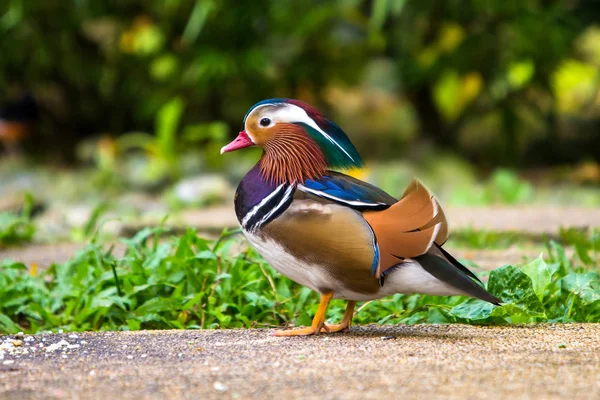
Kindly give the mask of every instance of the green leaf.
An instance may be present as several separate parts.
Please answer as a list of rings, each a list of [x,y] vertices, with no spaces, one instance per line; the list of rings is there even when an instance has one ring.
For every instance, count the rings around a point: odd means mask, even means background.
[[[545,291],[551,280],[552,275],[550,270],[548,266],[543,259],[541,253],[537,258],[525,266],[521,267],[521,270],[531,279],[533,286],[534,291],[541,302],[543,300]]]
[[[197,1],[190,15],[182,35],[182,42],[184,42],[188,45],[194,43],[200,34],[204,25],[210,14],[215,7],[214,1],[210,0],[197,0]]]
[[[571,273],[563,278],[561,280],[562,288],[574,294],[581,299],[584,304],[590,304],[600,299],[600,278],[597,272],[589,272],[585,273]]]
[[[470,299],[456,306],[450,310],[450,314],[456,317],[464,319],[473,320],[484,320],[489,318],[495,306],[493,304],[477,299]]]
[[[128,319],[126,322],[129,329],[130,330],[139,330],[141,329],[141,325],[140,321],[133,319]]]
[[[441,307],[432,306],[428,308],[428,318],[427,322],[435,324],[444,324],[448,323],[455,322],[455,318],[453,318],[449,311]]]
[[[0,333],[4,334],[15,333],[19,332],[21,329],[18,325],[13,322],[9,317],[4,314],[0,313]]]
[[[216,254],[213,252],[209,250],[205,250],[197,253],[197,254],[193,257],[197,259],[208,260],[216,260],[217,258]]]
[[[185,106],[185,104],[181,98],[174,98],[159,110],[156,122],[157,143],[161,152],[166,155],[171,155],[175,153],[176,136],[178,125]]]
[[[530,315],[537,315],[544,318],[544,308],[534,289],[531,278],[519,269],[511,265],[508,265],[491,271],[488,286],[488,290],[505,303],[510,303],[518,305],[527,310]]]
[[[139,316],[146,314],[153,314],[175,309],[173,302],[168,299],[162,298],[152,298],[143,304],[135,310],[135,314]]]
[[[494,309],[491,314],[492,317],[498,317],[503,319],[507,322],[512,323],[528,323],[537,322],[539,317],[536,312],[533,316],[530,312],[514,304],[506,304],[501,306]]]

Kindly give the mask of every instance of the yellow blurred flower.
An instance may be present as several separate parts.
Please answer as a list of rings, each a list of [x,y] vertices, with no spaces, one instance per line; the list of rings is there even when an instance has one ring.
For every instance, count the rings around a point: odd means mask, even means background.
[[[152,22],[150,18],[146,16],[137,16],[134,20],[130,28],[121,34],[120,41],[120,48],[122,52],[126,53],[144,55],[152,54],[158,52],[163,46],[165,39],[163,34],[160,28]]]

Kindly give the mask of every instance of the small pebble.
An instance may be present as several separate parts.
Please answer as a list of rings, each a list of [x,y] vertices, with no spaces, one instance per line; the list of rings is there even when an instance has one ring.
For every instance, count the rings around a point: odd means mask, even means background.
[[[142,354],[141,356],[142,358],[146,358],[147,356],[147,354]]]
[[[68,338],[73,339],[77,339],[80,337],[76,334],[72,334],[68,336]]]
[[[129,359],[133,359],[133,356],[131,355],[129,355],[125,358]]]
[[[16,334],[16,338],[21,339],[24,337],[24,333],[23,332],[19,332]]]
[[[7,365],[14,364],[15,361],[13,360],[5,360],[7,361],[3,361],[3,365]]]
[[[18,347],[22,346],[23,342],[20,340],[14,340],[11,342],[14,347]]]
[[[224,384],[218,381],[216,381],[213,385],[213,386],[215,390],[220,392],[224,392],[228,390],[228,387]]]
[[[63,329],[59,329],[58,332],[60,334],[62,334],[64,332]]]
[[[96,374],[95,370],[91,370],[89,373],[90,376],[95,376]]]

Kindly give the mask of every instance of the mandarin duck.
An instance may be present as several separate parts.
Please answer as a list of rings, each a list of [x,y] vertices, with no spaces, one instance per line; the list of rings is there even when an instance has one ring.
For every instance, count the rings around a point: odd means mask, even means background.
[[[221,149],[221,154],[253,146],[262,147],[262,157],[240,182],[235,195],[234,204],[236,216],[247,239],[273,268],[298,283],[320,293],[320,304],[310,327],[275,332],[275,336],[291,336],[338,332],[349,328],[357,301],[373,300],[397,293],[420,293],[432,295],[464,295],[499,304],[499,300],[484,289],[479,279],[442,247],[448,236],[448,225],[444,212],[431,192],[417,180],[410,182],[400,201],[375,186],[333,170],[359,168],[364,165],[356,149],[342,129],[310,105],[295,99],[271,99],[259,102],[249,109],[244,119],[244,128],[233,141]],[[325,314],[332,297],[349,300],[340,325],[325,325]]]

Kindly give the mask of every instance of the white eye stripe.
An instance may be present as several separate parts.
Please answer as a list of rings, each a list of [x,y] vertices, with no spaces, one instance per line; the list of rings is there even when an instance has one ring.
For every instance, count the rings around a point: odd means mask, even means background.
[[[304,123],[314,129],[326,138],[331,143],[337,147],[349,158],[354,162],[356,162],[352,156],[337,142],[328,134],[320,128],[316,122],[311,118],[308,115],[305,110],[298,106],[288,103],[278,104],[271,103],[258,106],[248,115],[255,113],[259,109],[266,106],[277,107],[270,116],[272,121],[270,122],[277,122]],[[243,121],[245,122],[247,118]]]
[[[336,146],[341,150],[354,162],[356,162],[351,155],[338,143],[329,135],[321,129],[313,119],[309,117],[305,110],[295,105],[291,104],[286,104],[285,107],[276,110],[272,115],[280,117],[283,121],[292,122],[299,122],[304,123],[316,130],[322,135],[330,142]]]

